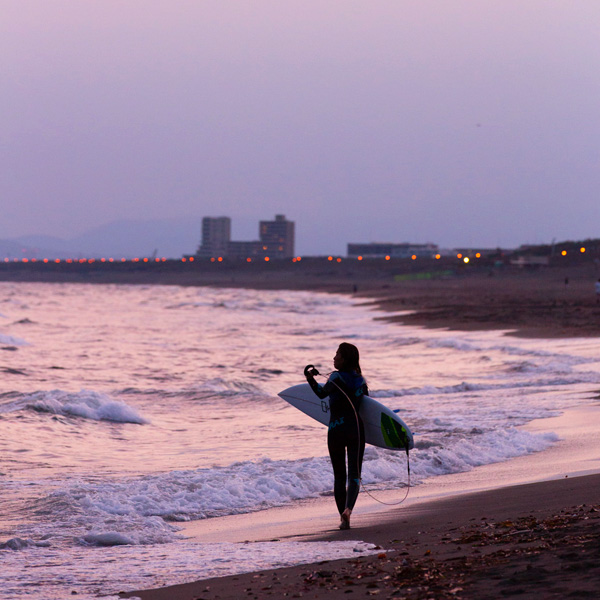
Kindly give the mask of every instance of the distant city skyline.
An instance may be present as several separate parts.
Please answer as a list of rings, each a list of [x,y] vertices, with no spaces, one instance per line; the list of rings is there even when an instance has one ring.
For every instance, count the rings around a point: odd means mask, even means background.
[[[0,149],[0,239],[43,235],[72,241],[92,231],[111,230],[113,222],[168,221],[165,231],[153,238],[170,249],[183,221],[195,221],[198,234],[188,252],[196,249],[203,215],[226,214],[233,218],[234,239],[252,239],[256,215],[284,214],[296,223],[296,253],[305,255],[344,254],[348,242],[391,242],[434,243],[442,247],[470,246],[505,247],[598,236],[600,175],[600,45],[597,41],[600,3],[581,0],[501,0],[440,2],[432,0],[300,0],[146,1],[3,0],[0,7],[0,59],[3,142]]]
[[[201,258],[229,257],[246,259],[261,258],[269,258],[276,259],[293,257],[295,248],[295,222],[288,220],[283,214],[276,214],[274,220],[261,220],[258,224],[258,240],[234,240],[231,236],[231,218],[227,216],[213,217],[204,217],[202,221],[202,240],[195,255]]]
[[[163,221],[120,221],[90,230],[82,235],[68,240],[45,236],[18,237],[10,241],[0,239],[0,260],[20,258],[56,258],[147,257],[156,256],[170,258],[198,255],[202,240],[201,226],[194,220],[183,219],[168,222],[168,228]],[[420,256],[433,255],[439,252],[443,257],[456,252],[472,250],[490,251],[494,252],[498,249],[509,251],[529,246],[525,243],[510,247],[483,246],[468,244],[459,244],[453,247],[443,246],[433,243],[422,244],[408,240],[370,242],[356,241],[346,241],[342,252],[297,252],[295,246],[289,249],[286,256],[344,256],[355,257],[359,255],[378,257],[389,255],[398,258],[415,255]],[[256,252],[255,256],[263,255],[262,251],[250,250],[250,255],[244,253],[251,247],[260,243],[255,234],[248,234],[248,241],[232,240],[238,235],[229,233],[229,239],[237,248],[230,256],[249,256]],[[572,245],[577,248],[586,241],[596,240],[600,238],[568,239],[556,239],[556,247]],[[226,216],[228,231],[233,231],[235,222]],[[263,221],[255,220],[251,228],[255,233]],[[542,243],[552,247],[552,240]],[[205,257],[213,256],[209,252]]]

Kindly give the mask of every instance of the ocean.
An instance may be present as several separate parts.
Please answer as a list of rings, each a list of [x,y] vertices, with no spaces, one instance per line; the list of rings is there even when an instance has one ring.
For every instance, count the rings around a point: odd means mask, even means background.
[[[600,352],[594,339],[537,340],[503,336],[501,332],[451,332],[393,325],[376,318],[384,315],[347,296],[324,293],[166,286],[0,283],[0,594],[2,598],[58,600],[72,595],[83,598],[265,568],[351,556],[375,550],[360,540],[331,543],[270,542],[250,544],[204,543],[184,537],[182,522],[260,511],[331,495],[333,479],[327,454],[325,429],[277,397],[277,391],[304,381],[302,371],[309,362],[328,374],[339,341],[357,344],[371,395],[398,412],[415,433],[416,448],[411,452],[411,484],[548,449],[561,441],[553,430],[531,433],[520,426],[591,402],[590,393],[600,382]],[[395,489],[402,498],[407,484],[405,453],[367,447],[362,479],[371,491]]]

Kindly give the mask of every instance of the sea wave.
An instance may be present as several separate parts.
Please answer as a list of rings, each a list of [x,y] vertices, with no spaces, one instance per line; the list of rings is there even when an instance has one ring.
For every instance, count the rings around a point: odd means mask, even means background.
[[[373,390],[369,394],[375,398],[389,398],[419,395],[441,395],[501,390],[533,388],[537,390],[541,388],[565,386],[583,383],[600,384],[600,374],[596,372],[572,372],[567,370],[562,374],[556,373],[554,377],[550,377],[523,381],[515,380],[505,383],[477,383],[464,381],[456,384],[445,386],[433,386],[429,385],[410,388],[388,389]],[[524,365],[516,368],[509,366],[507,370],[517,372],[547,372],[544,368]]]
[[[109,421],[123,423],[145,424],[150,422],[140,415],[136,409],[119,400],[115,400],[105,394],[89,390],[82,390],[76,394],[59,390],[50,391],[41,391],[25,395],[21,403],[27,408],[39,412],[102,421]]]
[[[12,346],[17,347],[28,346],[29,342],[18,337],[4,334],[0,334],[0,346]]]

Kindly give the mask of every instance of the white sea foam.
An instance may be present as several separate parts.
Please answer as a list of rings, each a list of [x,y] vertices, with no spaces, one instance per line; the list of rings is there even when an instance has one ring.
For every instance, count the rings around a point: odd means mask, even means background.
[[[480,351],[482,348],[472,343],[461,339],[453,338],[438,338],[436,339],[432,339],[425,342],[426,346],[430,348],[441,348],[457,350],[465,352],[469,352]]]
[[[111,531],[112,532],[100,533],[93,533],[85,535],[80,541],[88,545],[103,546],[135,545],[134,539],[117,532]]]
[[[29,344],[28,342],[18,337],[4,334],[0,334],[0,345],[5,346],[12,346],[19,347],[28,346]]]
[[[9,539],[5,542],[0,542],[0,550],[7,549],[17,551],[33,547],[50,547],[50,542],[42,540],[38,541],[35,541],[31,539],[24,539],[17,537]]]
[[[64,529],[74,531],[78,526],[86,529],[78,535],[82,543],[100,545],[169,543],[178,538],[176,522],[252,512],[330,493],[332,486],[332,476],[328,457],[290,461],[261,460],[236,463],[226,467],[171,472],[138,478],[96,481],[78,481],[52,493],[38,505],[38,511],[53,515],[47,528],[37,531],[38,536],[54,534]],[[444,436],[418,442],[411,456],[411,470],[414,484],[430,477],[469,470],[475,467],[546,449],[559,439],[553,434],[533,434],[511,427],[494,430],[465,431],[440,421],[440,427],[447,432]],[[393,452],[367,446],[363,470],[363,483],[383,489],[402,487],[406,482],[406,455],[402,452]]]
[[[105,394],[89,390],[82,390],[77,393],[71,393],[58,390],[36,392],[25,396],[24,401],[26,406],[36,411],[101,421],[101,420],[127,423],[144,424],[149,422],[139,414],[137,410],[121,401],[114,400]]]
[[[247,380],[227,380],[223,378],[216,378],[206,381],[197,391],[206,391],[223,394],[264,394],[257,385]]]
[[[0,572],[0,585],[3,600],[33,596],[45,600],[62,600],[73,595],[82,600],[94,600],[100,597],[118,600],[121,590],[145,589],[184,583],[196,580],[301,564],[312,564],[325,561],[371,555],[381,551],[378,546],[355,540],[334,542],[301,542],[205,543],[178,541],[176,547],[163,547],[119,545],[95,550],[98,557],[92,565],[80,555],[86,548],[78,547],[72,555],[63,549],[28,548],[26,558],[20,553],[6,553],[1,557],[3,568]],[[42,594],[32,596],[30,588],[43,589]],[[23,569],[23,560],[36,569]],[[120,577],[115,577],[115,565],[118,565]],[[24,596],[23,589],[29,590]]]

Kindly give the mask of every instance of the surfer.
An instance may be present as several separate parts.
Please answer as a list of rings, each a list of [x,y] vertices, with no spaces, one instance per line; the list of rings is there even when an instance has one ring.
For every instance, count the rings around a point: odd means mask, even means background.
[[[366,382],[362,375],[359,362],[359,352],[356,346],[345,342],[340,344],[333,360],[335,370],[330,375],[327,382],[323,385],[318,384],[314,377],[320,373],[311,365],[307,365],[304,370],[304,375],[315,394],[322,399],[330,396],[330,415],[328,435],[328,448],[334,474],[334,496],[341,520],[340,529],[350,529],[350,516],[355,504],[360,488],[360,476],[365,446],[364,424],[358,413],[363,396],[369,394]],[[348,475],[346,471],[346,453],[348,462]]]

